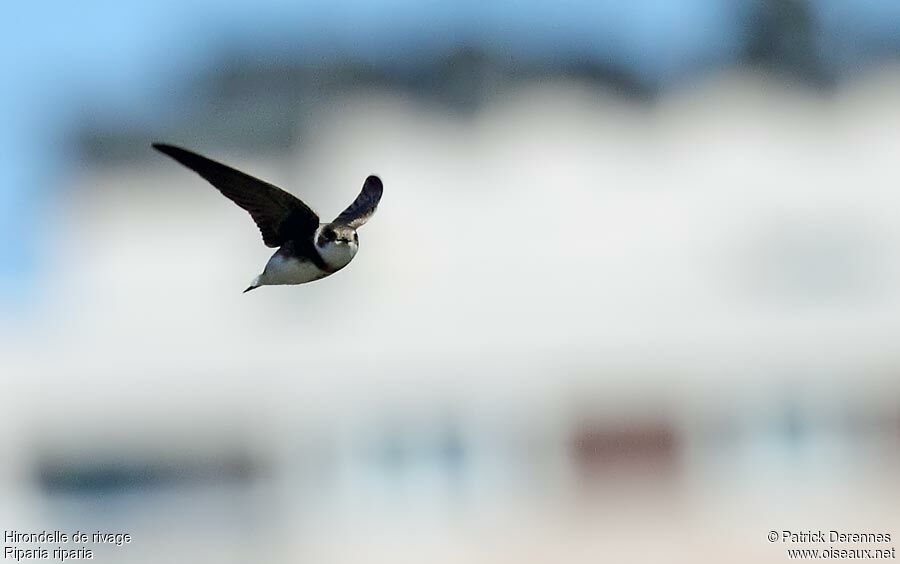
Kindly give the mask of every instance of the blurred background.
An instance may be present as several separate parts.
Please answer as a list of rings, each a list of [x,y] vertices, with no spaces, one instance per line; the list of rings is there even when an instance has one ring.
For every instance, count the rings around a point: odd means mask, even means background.
[[[5,529],[131,532],[133,544],[95,552],[104,562],[720,562],[783,561],[788,545],[766,541],[769,529],[900,533],[900,382],[900,57],[900,4],[887,0],[596,0],[499,2],[392,1],[157,1],[19,2],[7,7],[0,47],[0,422],[0,521]],[[360,232],[361,251],[350,266],[325,281],[240,294],[270,256],[249,217],[193,173],[149,149],[152,140],[180,144],[289,189],[328,220],[353,200],[367,174],[380,174],[387,188],[379,212]]]

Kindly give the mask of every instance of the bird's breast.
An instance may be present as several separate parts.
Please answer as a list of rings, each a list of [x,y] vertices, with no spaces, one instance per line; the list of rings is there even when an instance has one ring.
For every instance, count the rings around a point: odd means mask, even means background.
[[[331,244],[323,246],[317,246],[317,252],[326,265],[333,271],[339,270],[347,265],[354,257],[358,248],[354,242],[347,244]]]

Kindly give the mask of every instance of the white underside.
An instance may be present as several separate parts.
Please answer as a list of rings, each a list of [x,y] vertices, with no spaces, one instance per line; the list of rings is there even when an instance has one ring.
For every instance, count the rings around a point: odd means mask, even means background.
[[[313,262],[302,261],[292,258],[284,258],[276,253],[268,262],[263,272],[253,281],[252,286],[273,285],[291,285],[300,284],[317,280],[329,275],[331,273],[319,269]]]
[[[262,273],[251,282],[251,288],[266,285],[293,285],[306,283],[326,277],[347,265],[354,258],[358,248],[356,241],[347,244],[339,243],[332,243],[322,247],[317,247],[317,250],[324,261],[331,267],[329,271],[324,271],[310,261],[301,260],[292,257],[288,258],[277,252],[270,258]]]

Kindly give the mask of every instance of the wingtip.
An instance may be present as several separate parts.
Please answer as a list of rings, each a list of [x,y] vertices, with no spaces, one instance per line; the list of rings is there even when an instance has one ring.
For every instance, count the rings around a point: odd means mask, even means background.
[[[199,160],[210,160],[179,146],[166,143],[156,142],[151,143],[152,148],[184,165],[197,171],[196,167],[193,163]]]
[[[383,184],[379,176],[375,175],[371,175],[366,178],[365,185],[370,186],[379,190],[383,190]]]
[[[152,142],[151,147],[157,151],[170,156],[172,155],[173,151],[177,149],[177,148],[171,145],[165,143],[157,142]]]

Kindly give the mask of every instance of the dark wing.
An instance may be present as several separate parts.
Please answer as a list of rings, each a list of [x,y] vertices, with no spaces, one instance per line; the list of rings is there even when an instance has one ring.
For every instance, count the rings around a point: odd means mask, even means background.
[[[378,177],[373,175],[367,178],[360,193],[354,202],[337,217],[333,223],[336,223],[349,225],[355,229],[366,223],[375,211],[383,193],[383,185],[381,181]]]
[[[299,199],[277,187],[232,168],[185,149],[170,145],[154,143],[153,147],[194,171],[208,181],[224,195],[250,214],[260,231],[267,247],[279,247],[289,240],[311,238],[319,225],[319,217]]]

